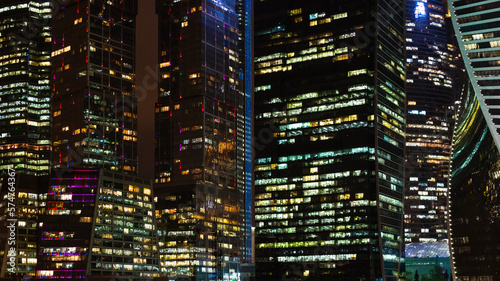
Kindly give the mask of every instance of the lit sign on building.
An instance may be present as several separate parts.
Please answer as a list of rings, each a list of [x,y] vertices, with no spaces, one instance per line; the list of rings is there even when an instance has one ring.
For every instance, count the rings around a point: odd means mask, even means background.
[[[415,18],[419,18],[427,16],[426,15],[426,10],[424,4],[424,2],[417,2],[415,9]]]

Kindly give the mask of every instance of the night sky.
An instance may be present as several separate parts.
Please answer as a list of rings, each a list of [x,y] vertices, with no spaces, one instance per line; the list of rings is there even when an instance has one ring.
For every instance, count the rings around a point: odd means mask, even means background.
[[[136,80],[136,94],[138,97],[138,135],[139,175],[144,177],[153,179],[154,175],[154,147],[155,143],[154,118],[155,103],[157,100],[157,76],[155,73],[157,69],[157,17],[155,13],[155,0],[140,0],[138,9],[137,26],[136,66],[137,75]]]

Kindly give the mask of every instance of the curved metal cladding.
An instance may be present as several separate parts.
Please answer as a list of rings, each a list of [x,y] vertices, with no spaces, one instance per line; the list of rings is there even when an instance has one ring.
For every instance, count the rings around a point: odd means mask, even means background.
[[[487,123],[493,133],[497,147],[499,147],[500,139],[500,26],[500,1],[493,0],[485,1],[459,0],[447,0],[450,8],[452,20],[467,71],[473,88],[476,94]]]
[[[462,100],[454,138],[451,174],[450,203],[451,248],[455,269],[456,280],[496,280],[500,274],[500,265],[497,261],[500,247],[500,204],[499,200],[500,192],[499,186],[500,182],[500,156],[479,105],[477,98],[469,86],[469,91],[465,92]]]

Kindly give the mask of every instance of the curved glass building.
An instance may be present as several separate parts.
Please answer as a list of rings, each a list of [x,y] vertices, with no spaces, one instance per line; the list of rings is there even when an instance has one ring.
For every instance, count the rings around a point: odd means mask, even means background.
[[[500,225],[499,185],[500,181],[499,157],[500,95],[500,26],[499,15],[500,1],[449,1],[452,19],[457,37],[471,83],[469,90],[463,95],[454,136],[451,175],[450,202],[452,256],[455,268],[454,274],[457,280],[496,280],[500,274],[500,266],[498,262]]]
[[[454,149],[452,160],[450,198],[452,256],[454,263],[457,280],[496,280],[500,272],[500,266],[498,262],[498,250],[500,246],[498,238],[500,231],[500,209],[499,198],[500,171],[499,163],[500,157],[494,141],[473,91],[469,90],[462,99],[453,145]],[[479,277],[483,279],[473,279]]]
[[[491,1],[449,0],[449,4],[456,34],[473,89],[476,93],[479,103],[486,118],[485,119],[491,130],[498,147],[500,143],[500,42],[500,20],[498,19],[500,15],[500,1]]]

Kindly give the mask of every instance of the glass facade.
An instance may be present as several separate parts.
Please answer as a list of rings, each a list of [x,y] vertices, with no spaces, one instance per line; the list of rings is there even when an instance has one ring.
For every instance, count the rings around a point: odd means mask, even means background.
[[[499,79],[499,59],[500,25],[498,9],[500,1],[459,1],[449,0],[452,20],[470,81],[470,88],[462,96],[453,145],[450,198],[452,256],[457,280],[497,280],[500,269],[498,265],[498,236],[500,232],[498,216],[499,153],[500,138],[499,131]]]
[[[492,281],[497,279],[500,268],[498,261],[498,249],[500,245],[498,239],[500,232],[499,210],[500,206],[498,199],[500,191],[500,155],[472,87],[465,92],[462,98],[454,137],[451,176],[450,201],[449,205],[451,216],[451,244],[452,254],[455,270],[454,274],[457,280],[488,280]]]
[[[253,165],[252,144],[253,122],[253,25],[253,1],[247,0],[236,0],[236,8],[239,18],[239,29],[238,34],[239,38],[239,52],[244,59],[240,59],[240,89],[241,93],[244,97],[244,114],[239,114],[239,127],[245,130],[238,130],[239,143],[244,143],[243,147],[239,149],[239,155],[238,159],[242,162],[239,166],[244,166],[244,173],[238,173],[238,181],[244,186],[245,200],[244,216],[245,232],[245,263],[253,262],[254,255],[252,241],[253,241],[252,230],[253,224]]]
[[[19,173],[14,177],[15,181],[9,180],[10,176],[0,180],[0,226],[2,229],[2,234],[0,237],[0,278],[19,278],[25,276],[32,279],[35,276],[37,260],[38,230],[39,220],[45,209],[49,176],[36,176]],[[16,265],[13,268],[11,262],[11,256],[14,256]],[[8,227],[15,223],[14,232]],[[9,192],[12,186],[15,188],[15,192]],[[13,214],[12,209],[13,205],[16,209]],[[14,240],[9,238],[14,233]],[[15,248],[15,252],[11,251],[11,247]]]
[[[101,168],[124,173],[137,173],[137,100],[134,93],[135,73],[135,18],[137,11],[137,0],[110,1],[95,0],[91,1],[69,1],[64,5],[59,6],[53,18],[52,56],[52,90],[53,94],[52,109],[53,124],[52,135],[54,149],[52,154],[53,168],[65,171],[73,167]]]
[[[169,280],[178,280],[178,278],[192,278],[188,280],[241,280],[240,265],[243,261],[243,254],[241,246],[244,240],[241,234],[243,230],[238,203],[238,194],[229,189],[219,189],[215,186],[208,183],[200,183],[194,186],[185,186],[169,187],[162,190],[158,189],[155,193],[158,198],[156,205],[158,226],[160,237],[159,248],[160,262],[162,273]]]
[[[406,39],[407,89],[406,165],[405,216],[405,241],[410,248],[417,247],[416,243],[431,243],[428,247],[431,248],[433,243],[440,242],[447,247],[448,243],[447,221],[448,216],[447,211],[448,180],[454,112],[455,67],[452,56],[455,49],[448,38],[445,18],[446,8],[441,0],[434,1],[406,0]]]
[[[499,132],[500,124],[500,110],[498,109],[500,92],[500,62],[498,58],[500,55],[500,21],[498,20],[500,3],[499,1],[484,1],[448,0],[451,11],[451,15],[460,48],[470,80],[476,94],[487,123],[491,130],[497,146],[500,146],[500,136]]]
[[[55,279],[66,278],[75,279],[107,277],[119,275],[128,280],[151,280],[159,275],[159,269],[157,251],[158,244],[154,213],[152,186],[150,181],[135,177],[95,170],[76,170],[61,177],[52,177],[48,189],[46,210],[41,220],[43,224],[40,228],[40,241],[38,251],[39,259],[36,274],[36,279]]]
[[[404,2],[384,1],[284,1],[261,1],[255,3],[255,183],[256,261],[257,280],[395,280],[399,277],[403,245],[403,174],[406,113],[405,109]]]
[[[42,0],[29,1],[23,0],[15,0],[13,1],[1,1],[0,6],[0,118],[0,170],[4,173],[9,168],[14,168],[19,172],[37,176],[49,174],[50,166],[51,141],[50,136],[51,121],[50,102],[50,52],[52,1]]]
[[[157,11],[159,18],[159,96],[156,108],[156,151],[155,192],[158,197],[158,207],[159,230],[163,233],[160,250],[160,257],[163,272],[171,279],[187,276],[203,280],[218,280],[230,278],[240,279],[239,264],[250,262],[252,256],[250,235],[252,222],[251,100],[252,96],[251,64],[246,63],[245,55],[251,56],[251,45],[246,41],[251,35],[251,1],[222,1],[209,0],[187,1],[157,0]]]

